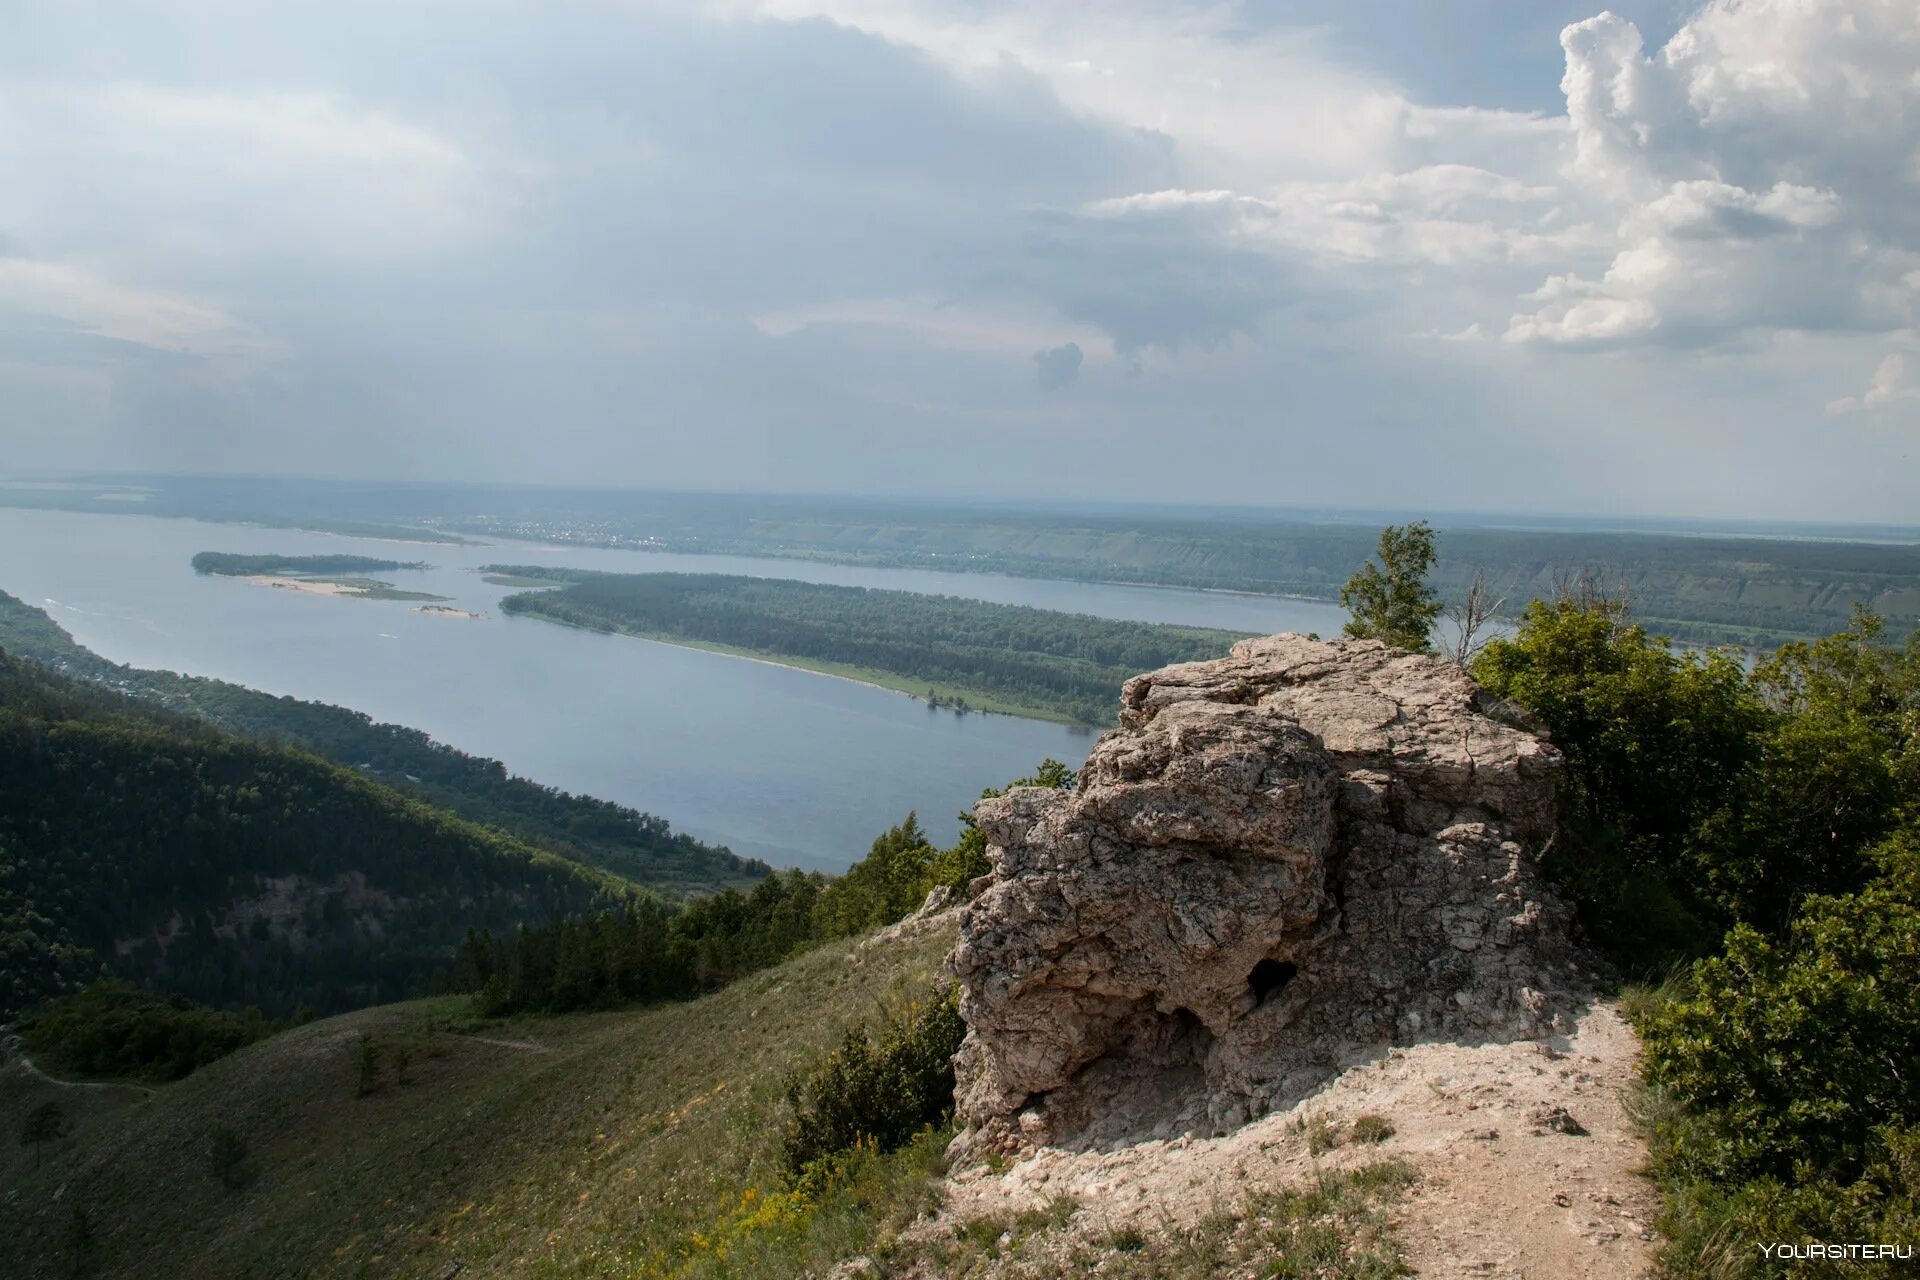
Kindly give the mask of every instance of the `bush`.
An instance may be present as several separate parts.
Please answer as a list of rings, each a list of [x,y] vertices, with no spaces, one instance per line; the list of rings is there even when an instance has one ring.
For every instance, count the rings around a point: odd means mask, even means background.
[[[953,1058],[966,1031],[958,1011],[957,991],[940,991],[887,1023],[875,1040],[863,1028],[849,1031],[838,1048],[810,1072],[791,1078],[787,1090],[790,1115],[783,1145],[788,1169],[797,1177],[823,1159],[864,1146],[888,1153],[909,1144],[920,1131],[943,1125],[952,1113],[954,1089]]]
[[[121,981],[103,981],[75,994],[47,1002],[23,1021],[20,1030],[25,1046],[48,1066],[87,1076],[177,1079],[280,1028],[252,1009],[239,1013],[210,1009],[179,997],[159,999]]]
[[[1725,807],[1737,781],[1759,755],[1768,712],[1737,661],[1723,654],[1677,654],[1631,621],[1621,600],[1569,596],[1552,603],[1533,602],[1514,636],[1493,640],[1474,663],[1474,675],[1490,693],[1523,706],[1541,720],[1567,761],[1559,784],[1560,837],[1546,863],[1572,897],[1593,937],[1629,968],[1644,971],[1707,952],[1729,920],[1713,918],[1713,895],[1702,882],[1701,867],[1705,828]]]
[[[1351,1127],[1350,1136],[1353,1141],[1365,1143],[1381,1143],[1394,1136],[1396,1129],[1390,1120],[1377,1114],[1365,1114],[1356,1118]]]
[[[1731,932],[1723,954],[1695,965],[1689,992],[1642,1016],[1646,1076],[1677,1105],[1657,1136],[1656,1162],[1670,1191],[1670,1227],[1688,1264],[1702,1266],[1721,1240],[1908,1240],[1920,1218],[1920,1078],[1910,1065],[1920,1061],[1920,910],[1910,892],[1915,845],[1910,839],[1882,848],[1887,874],[1862,894],[1810,898],[1784,939],[1772,940],[1748,925]]]

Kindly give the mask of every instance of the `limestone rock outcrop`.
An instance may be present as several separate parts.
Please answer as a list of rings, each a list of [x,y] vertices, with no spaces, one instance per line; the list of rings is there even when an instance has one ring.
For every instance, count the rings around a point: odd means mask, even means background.
[[[1224,660],[1175,665],[1126,683],[1119,726],[1096,743],[1073,790],[1017,789],[975,808],[990,843],[991,872],[972,885],[951,964],[969,1031],[957,1063],[959,1110],[974,1146],[1104,1143],[1198,1128],[1219,1131],[1296,1100],[1346,1066],[1392,1045],[1439,1038],[1475,1042],[1550,1034],[1584,996],[1583,957],[1570,939],[1568,912],[1539,877],[1534,859],[1553,828],[1553,780],[1561,759],[1516,710],[1497,703],[1446,662],[1363,641],[1326,642],[1288,635],[1240,641]]]

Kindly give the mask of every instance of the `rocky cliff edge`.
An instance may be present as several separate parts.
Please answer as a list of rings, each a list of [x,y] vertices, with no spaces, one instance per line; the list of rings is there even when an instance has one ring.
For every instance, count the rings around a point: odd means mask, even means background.
[[[1220,1132],[1297,1101],[1347,1066],[1399,1045],[1439,1039],[1471,1043],[1547,1036],[1566,1029],[1585,995],[1585,958],[1570,939],[1569,914],[1538,873],[1535,860],[1551,832],[1558,753],[1513,709],[1496,702],[1447,662],[1370,643],[1285,635],[1240,641],[1224,660],[1174,665],[1127,682],[1118,729],[1098,741],[1072,790],[1016,789],[975,809],[990,842],[991,872],[972,884],[951,962],[969,1032],[956,1064],[966,1145],[1010,1150],[1045,1145],[1102,1145],[1197,1129]]]

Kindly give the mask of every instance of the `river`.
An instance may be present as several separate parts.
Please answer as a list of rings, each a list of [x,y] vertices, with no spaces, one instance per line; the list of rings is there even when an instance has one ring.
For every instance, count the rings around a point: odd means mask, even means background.
[[[1093,735],[1048,722],[937,710],[901,695],[837,678],[632,638],[598,634],[500,614],[497,601],[512,589],[488,585],[474,569],[485,562],[538,563],[626,572],[683,571],[745,574],[938,593],[1124,618],[1255,631],[1338,631],[1345,613],[1333,605],[1267,597],[725,556],[695,556],[522,543],[458,546],[423,545],[149,516],[0,508],[0,588],[46,610],[83,645],[116,662],[220,678],[271,692],[345,705],[382,720],[413,726],[463,750],[497,758],[525,777],[652,811],[690,834],[775,863],[834,870],[863,855],[874,836],[915,809],[934,838],[946,842],[958,830],[953,817],[986,786],[1004,784],[1050,755],[1077,765]],[[409,602],[329,598],[195,574],[188,561],[202,550],[284,554],[345,553],[431,563],[432,569],[373,574],[402,588],[434,592],[484,619],[424,615]]]

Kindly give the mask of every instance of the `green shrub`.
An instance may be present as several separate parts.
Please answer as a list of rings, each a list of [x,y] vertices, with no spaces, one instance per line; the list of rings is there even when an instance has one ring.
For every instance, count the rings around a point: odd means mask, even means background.
[[[1669,1192],[1669,1228],[1676,1240],[1677,1271],[1703,1267],[1716,1254],[1754,1240],[1911,1241],[1920,1187],[1920,1034],[1920,911],[1904,882],[1913,875],[1911,842],[1899,842],[1881,853],[1889,873],[1862,894],[1810,898],[1785,938],[1775,940],[1746,925],[1730,933],[1724,953],[1695,965],[1689,992],[1642,1016],[1646,1075],[1672,1102],[1656,1135],[1656,1165]]]
[[[1631,621],[1621,600],[1572,596],[1530,604],[1516,634],[1492,641],[1474,663],[1474,675],[1489,692],[1526,708],[1542,721],[1567,762],[1559,781],[1560,833],[1546,864],[1568,891],[1595,939],[1630,969],[1649,970],[1708,951],[1727,921],[1712,919],[1712,898],[1697,877],[1705,826],[1726,807],[1736,782],[1759,754],[1768,712],[1737,661],[1724,654],[1677,653]]]
[[[954,1084],[953,1058],[964,1034],[954,990],[940,991],[887,1023],[873,1039],[862,1028],[849,1031],[839,1047],[811,1071],[788,1081],[789,1118],[783,1146],[789,1171],[800,1176],[822,1159],[863,1146],[886,1152],[905,1146],[922,1130],[943,1125],[952,1112]]]
[[[87,1076],[177,1079],[280,1028],[253,1010],[237,1013],[206,1008],[178,996],[162,1000],[121,981],[103,981],[72,995],[47,1002],[20,1023],[23,1043],[45,1066]]]

